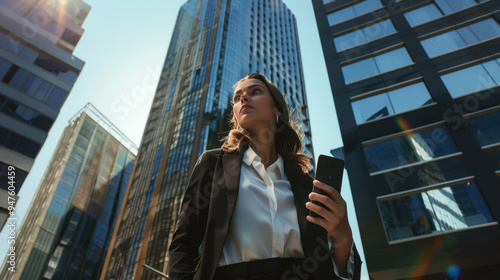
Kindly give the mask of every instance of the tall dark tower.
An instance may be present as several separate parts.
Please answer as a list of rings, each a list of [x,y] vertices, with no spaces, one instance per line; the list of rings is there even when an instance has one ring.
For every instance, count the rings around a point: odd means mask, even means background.
[[[102,279],[160,279],[153,273],[143,270],[144,263],[166,273],[168,259],[167,249],[170,242],[189,175],[197,159],[204,150],[220,147],[219,132],[228,131],[227,123],[233,91],[232,87],[239,79],[252,72],[262,72],[283,91],[290,106],[296,109],[297,117],[301,119],[304,132],[304,152],[313,155],[308,121],[307,104],[295,17],[281,0],[258,0],[246,1],[224,0],[216,1],[192,0],[186,2],[180,10],[142,141],[130,184],[112,242]]]
[[[342,135],[347,168],[369,273],[373,279],[458,279],[494,279],[498,277],[500,261],[500,228],[498,223],[500,209],[500,2],[480,0],[354,0],[313,0],[315,13]]]

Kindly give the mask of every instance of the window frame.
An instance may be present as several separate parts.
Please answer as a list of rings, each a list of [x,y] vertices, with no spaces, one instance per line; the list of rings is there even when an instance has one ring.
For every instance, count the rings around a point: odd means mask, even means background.
[[[379,202],[382,202],[405,197],[421,193],[432,190],[439,189],[447,187],[451,187],[470,182],[474,182],[479,190],[480,189],[475,182],[474,178],[476,177],[472,176],[465,177],[429,185],[426,186],[408,190],[390,194],[377,196],[376,198],[378,212],[381,224],[383,228],[386,239],[389,245],[394,245],[423,239],[430,238],[453,233],[476,229],[485,227],[498,225],[497,221],[490,222],[454,230],[438,232],[416,236],[394,240],[391,241],[384,226],[384,221],[382,217],[382,211]],[[491,215],[491,210],[489,209]]]

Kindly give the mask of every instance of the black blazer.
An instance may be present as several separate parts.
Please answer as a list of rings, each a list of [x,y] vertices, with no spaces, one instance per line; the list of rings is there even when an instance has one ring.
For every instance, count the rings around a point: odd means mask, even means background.
[[[184,196],[180,213],[169,249],[169,276],[171,280],[183,279],[196,280],[211,280],[216,270],[218,261],[221,255],[225,240],[237,199],[238,193],[243,152],[226,153],[219,149],[214,149],[203,153],[196,163]],[[327,235],[323,228],[307,221],[308,210],[305,206],[313,186],[311,176],[305,176],[300,180],[294,180],[288,175],[297,209],[298,220],[304,254],[307,261],[301,269],[303,273],[310,271],[315,280],[326,279],[338,279],[334,273],[331,255],[328,250]],[[355,249],[355,268],[354,279],[360,279],[361,260]],[[304,279],[292,273],[286,279]],[[318,268],[311,271],[315,262]]]

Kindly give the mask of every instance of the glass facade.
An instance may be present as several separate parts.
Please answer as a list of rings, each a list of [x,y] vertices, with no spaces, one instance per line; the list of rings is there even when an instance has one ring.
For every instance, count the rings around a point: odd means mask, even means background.
[[[472,132],[479,143],[482,147],[485,146],[492,145],[500,143],[500,133],[498,133],[500,130],[500,110],[495,112],[489,113],[476,117],[471,118],[467,120]]]
[[[19,262],[16,271],[20,279],[98,279],[131,173],[135,158],[133,153],[136,149],[128,150],[134,145],[124,136],[116,139],[111,132],[120,134],[113,125],[108,123],[97,110],[89,104],[72,119],[71,124],[65,129],[47,170],[17,235],[20,246],[16,251]],[[3,270],[2,278],[11,272]]]
[[[0,1],[0,139],[0,156],[2,164],[11,165],[15,168],[17,173],[15,187],[16,191],[20,190],[26,176],[30,171],[35,159],[72,88],[84,65],[83,61],[73,55],[73,51],[84,31],[81,26],[90,10],[90,6],[83,1],[77,0],[60,1],[54,0],[41,1],[27,0],[20,1],[10,0]],[[0,220],[0,230],[6,220],[1,215]],[[0,213],[4,213],[7,209],[0,205]]]
[[[374,23],[343,35],[334,38],[334,41],[337,51],[343,51],[347,49],[352,48],[383,37],[387,36],[396,32],[395,28],[392,22],[389,19]]]
[[[468,46],[500,36],[500,25],[494,19],[490,18],[490,19],[485,20],[451,31],[426,39],[421,42],[429,57],[434,57],[460,49],[464,47]]]
[[[326,1],[312,0],[344,146],[346,164],[369,274],[372,279],[450,279],[444,264],[452,264],[461,268],[465,277],[488,279],[497,277],[500,260],[489,261],[500,253],[500,241],[493,240],[500,235],[500,197],[499,182],[500,166],[500,117],[499,111],[500,97],[500,17],[500,1],[466,0]],[[416,263],[414,256],[424,255],[432,249],[433,256],[424,263]],[[357,11],[358,5],[365,4],[367,9]]]
[[[203,151],[221,146],[219,131],[228,131],[227,119],[230,112],[234,84],[249,73],[258,72],[263,73],[285,93],[288,104],[297,111],[297,117],[304,131],[304,152],[313,155],[308,118],[308,112],[295,17],[281,0],[221,1],[191,1],[186,2],[181,8],[171,42],[143,138],[128,195],[125,199],[123,215],[119,219],[118,228],[111,245],[113,249],[107,257],[106,279],[160,279],[152,273],[143,272],[143,263],[165,272],[168,261],[168,250],[189,175],[197,159]]]
[[[0,48],[6,50],[28,62],[32,63],[37,66],[48,72],[52,73],[63,80],[71,84],[75,82],[78,75],[75,71],[70,69],[61,62],[52,57],[39,53],[35,49],[31,48],[10,36],[0,31]]]
[[[380,0],[365,0],[359,2],[355,4],[334,12],[328,15],[327,18],[330,25],[334,25],[368,13],[383,7],[383,6]]]
[[[434,188],[414,194],[392,198],[387,198],[378,201],[380,212],[388,240],[392,242],[405,239],[434,234],[460,230],[493,222],[494,220],[479,191],[474,181],[466,183],[438,188]]]
[[[414,84],[386,92],[381,93],[352,102],[351,104],[357,125],[365,122],[408,111],[433,103],[432,99],[423,81],[418,83]]]
[[[431,129],[416,133],[408,134],[403,136],[369,145],[364,147],[367,163],[370,172],[375,172],[415,163],[428,161],[458,152],[458,151],[447,129],[443,127]]]
[[[465,68],[457,71],[442,75],[441,78],[452,97],[455,98],[492,88],[500,85],[500,58],[483,63]]]
[[[410,26],[416,26],[434,20],[443,16],[443,14],[435,4],[429,4],[424,6],[405,13],[404,15],[406,18]]]
[[[406,48],[403,47],[380,54],[374,56],[342,67],[342,70],[346,84],[352,83],[364,79],[412,64],[413,62]]]

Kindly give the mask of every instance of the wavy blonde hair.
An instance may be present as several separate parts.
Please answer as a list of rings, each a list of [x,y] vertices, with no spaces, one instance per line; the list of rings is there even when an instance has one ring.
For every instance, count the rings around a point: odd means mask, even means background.
[[[276,150],[282,157],[284,161],[286,175],[297,178],[309,172],[310,156],[306,154],[302,153],[302,143],[298,133],[294,128],[298,128],[297,121],[290,119],[290,111],[286,101],[283,95],[279,89],[263,75],[259,73],[254,73],[246,76],[237,82],[234,86],[235,88],[244,81],[251,79],[256,79],[264,83],[268,90],[274,102],[274,105],[281,114],[278,118],[278,123],[274,131]],[[248,145],[253,146],[248,135],[247,131],[238,125],[234,112],[231,112],[231,116],[229,122],[231,129],[228,135],[222,139],[223,143],[222,148],[225,152],[240,152],[246,149]]]

